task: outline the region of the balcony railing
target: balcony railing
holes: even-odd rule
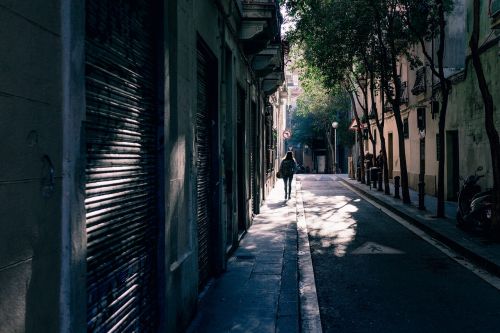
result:
[[[418,95],[425,92],[426,90],[426,68],[424,67],[419,67],[416,72],[416,76],[413,88],[412,87],[411,91],[413,95]]]

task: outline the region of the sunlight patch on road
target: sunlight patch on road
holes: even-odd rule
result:
[[[328,196],[321,196],[311,192],[302,190],[302,194],[305,199],[314,203],[314,206],[306,208],[306,213],[310,235],[320,239],[321,249],[316,250],[317,253],[332,253],[338,257],[346,256],[348,247],[356,237],[357,231],[357,222],[351,215],[359,210],[352,203],[353,199],[344,195]]]
[[[370,199],[364,195],[358,193],[359,196],[403,226],[436,248],[456,262],[461,265],[486,282],[500,291],[500,277],[494,275],[474,264],[474,263],[463,257],[453,250],[438,240],[432,237],[420,229],[393,212]],[[350,189],[350,186],[343,183],[340,183],[346,188]]]
[[[338,211],[321,214],[314,219],[308,219],[309,231],[311,235],[320,239],[321,249],[316,252],[321,253],[330,253],[333,249],[333,254],[338,257],[342,257],[346,255],[349,246],[356,237],[357,231],[357,221],[351,217],[350,211],[355,209],[351,207],[345,206]],[[310,215],[307,211],[306,215]]]

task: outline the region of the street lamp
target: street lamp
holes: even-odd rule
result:
[[[336,157],[337,153],[336,140],[336,130],[338,126],[338,122],[334,121],[333,123],[332,121],[332,127],[334,130],[334,174],[336,174],[337,168]]]

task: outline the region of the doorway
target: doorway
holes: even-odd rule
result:
[[[245,163],[246,159],[245,148],[245,117],[246,115],[245,110],[246,94],[244,89],[240,86],[238,86],[237,91],[237,161],[237,165],[238,203],[238,234],[243,233],[246,229],[246,224],[247,210],[246,206],[247,200],[247,192],[246,187],[247,181]]]
[[[219,159],[212,157],[217,156],[218,146],[217,87],[217,60],[206,44],[199,38],[197,48],[197,104],[195,136],[197,174],[196,179],[196,215],[198,230],[198,254],[199,288],[202,289],[214,272],[214,260],[216,248],[215,240],[219,220],[218,211],[218,197],[216,181],[219,177]]]
[[[250,123],[250,180],[252,200],[252,212],[255,214],[259,214],[259,190],[257,184],[258,180],[257,179],[258,169],[257,171],[258,163],[257,161],[258,157],[258,143],[257,128],[258,124],[257,113],[258,112],[257,105],[253,100],[251,104]]]

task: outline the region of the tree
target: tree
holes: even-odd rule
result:
[[[336,153],[334,145],[331,136],[331,123],[335,121],[339,122],[339,127],[337,130],[337,136],[340,142],[347,144],[351,144],[352,140],[352,134],[348,129],[349,123],[346,114],[350,104],[348,97],[343,91],[337,90],[328,90],[323,87],[322,80],[322,76],[314,68],[308,67],[306,62],[296,61],[297,65],[302,67],[301,82],[304,91],[297,101],[297,108],[294,115],[293,126],[292,128],[294,133],[292,141],[293,144],[303,143],[313,147],[315,138],[322,137],[327,142],[331,156]]]
[[[393,111],[398,131],[402,194],[404,203],[410,203],[403,129],[403,124],[400,111],[401,97],[401,88],[397,64],[401,56],[406,53],[413,42],[410,31],[403,23],[400,10],[400,2],[395,0],[360,0],[356,1],[340,0],[318,0],[314,1],[300,0],[290,0],[286,2],[289,15],[294,19],[296,28],[290,35],[292,41],[299,44],[303,50],[305,60],[322,72],[325,77],[324,83],[328,86],[335,86],[343,83],[349,76],[356,65],[363,65],[363,57],[367,54],[378,54],[381,65],[376,68],[380,73],[381,86],[387,98],[393,106]]]
[[[446,25],[445,14],[451,11],[453,5],[453,1],[438,0],[427,0],[415,1],[408,0],[403,1],[404,15],[405,22],[419,42],[427,64],[433,75],[439,78],[441,95],[441,104],[439,118],[439,147],[445,147],[445,129],[448,100],[452,85],[450,80],[445,76],[444,69],[444,57],[446,34]],[[437,217],[445,217],[444,201],[444,177],[445,149],[439,149],[437,200],[437,208],[436,213]],[[430,41],[434,42],[436,34],[439,38],[437,57],[437,65],[433,55],[427,50],[427,43]]]
[[[355,118],[357,135],[358,142],[357,142],[359,149],[360,156],[359,157],[361,162],[360,165],[360,180],[362,184],[366,183],[365,178],[365,169],[363,161],[365,160],[364,150],[363,145],[363,141],[362,124],[357,111],[356,107],[354,87],[348,83],[344,83],[343,88],[348,94],[351,101],[351,107]]]
[[[499,188],[500,184],[500,148],[499,135],[494,124],[494,106],[493,99],[488,86],[482,64],[479,51],[480,21],[480,0],[473,0],[473,27],[469,43],[471,51],[473,67],[475,71],[484,105],[485,117],[485,127],[490,145],[490,151],[492,163],[494,189],[493,194],[494,208],[492,212],[492,223],[491,227],[495,238],[500,238],[500,192]]]
[[[378,44],[381,54],[381,70],[382,87],[386,97],[391,104],[398,134],[399,157],[400,163],[402,199],[404,203],[410,203],[405,145],[404,138],[403,123],[401,115],[401,108],[402,88],[400,74],[398,71],[398,62],[403,55],[408,55],[408,50],[413,41],[412,36],[407,26],[403,24],[403,19],[399,1],[384,0],[378,1],[371,0],[370,2],[375,18],[375,27]]]
[[[354,86],[353,91],[356,98],[357,103],[360,107],[363,113],[363,116],[368,126],[370,122],[370,113],[369,109],[370,105],[369,101],[367,80],[369,75],[370,75],[368,71],[366,66],[361,70],[362,72],[361,74],[359,69],[351,71],[351,73],[354,80],[357,84],[351,84]],[[373,151],[372,163],[375,164],[376,152],[376,141],[371,131],[368,129],[368,140],[371,142]],[[361,99],[359,95],[360,90],[363,98]]]

